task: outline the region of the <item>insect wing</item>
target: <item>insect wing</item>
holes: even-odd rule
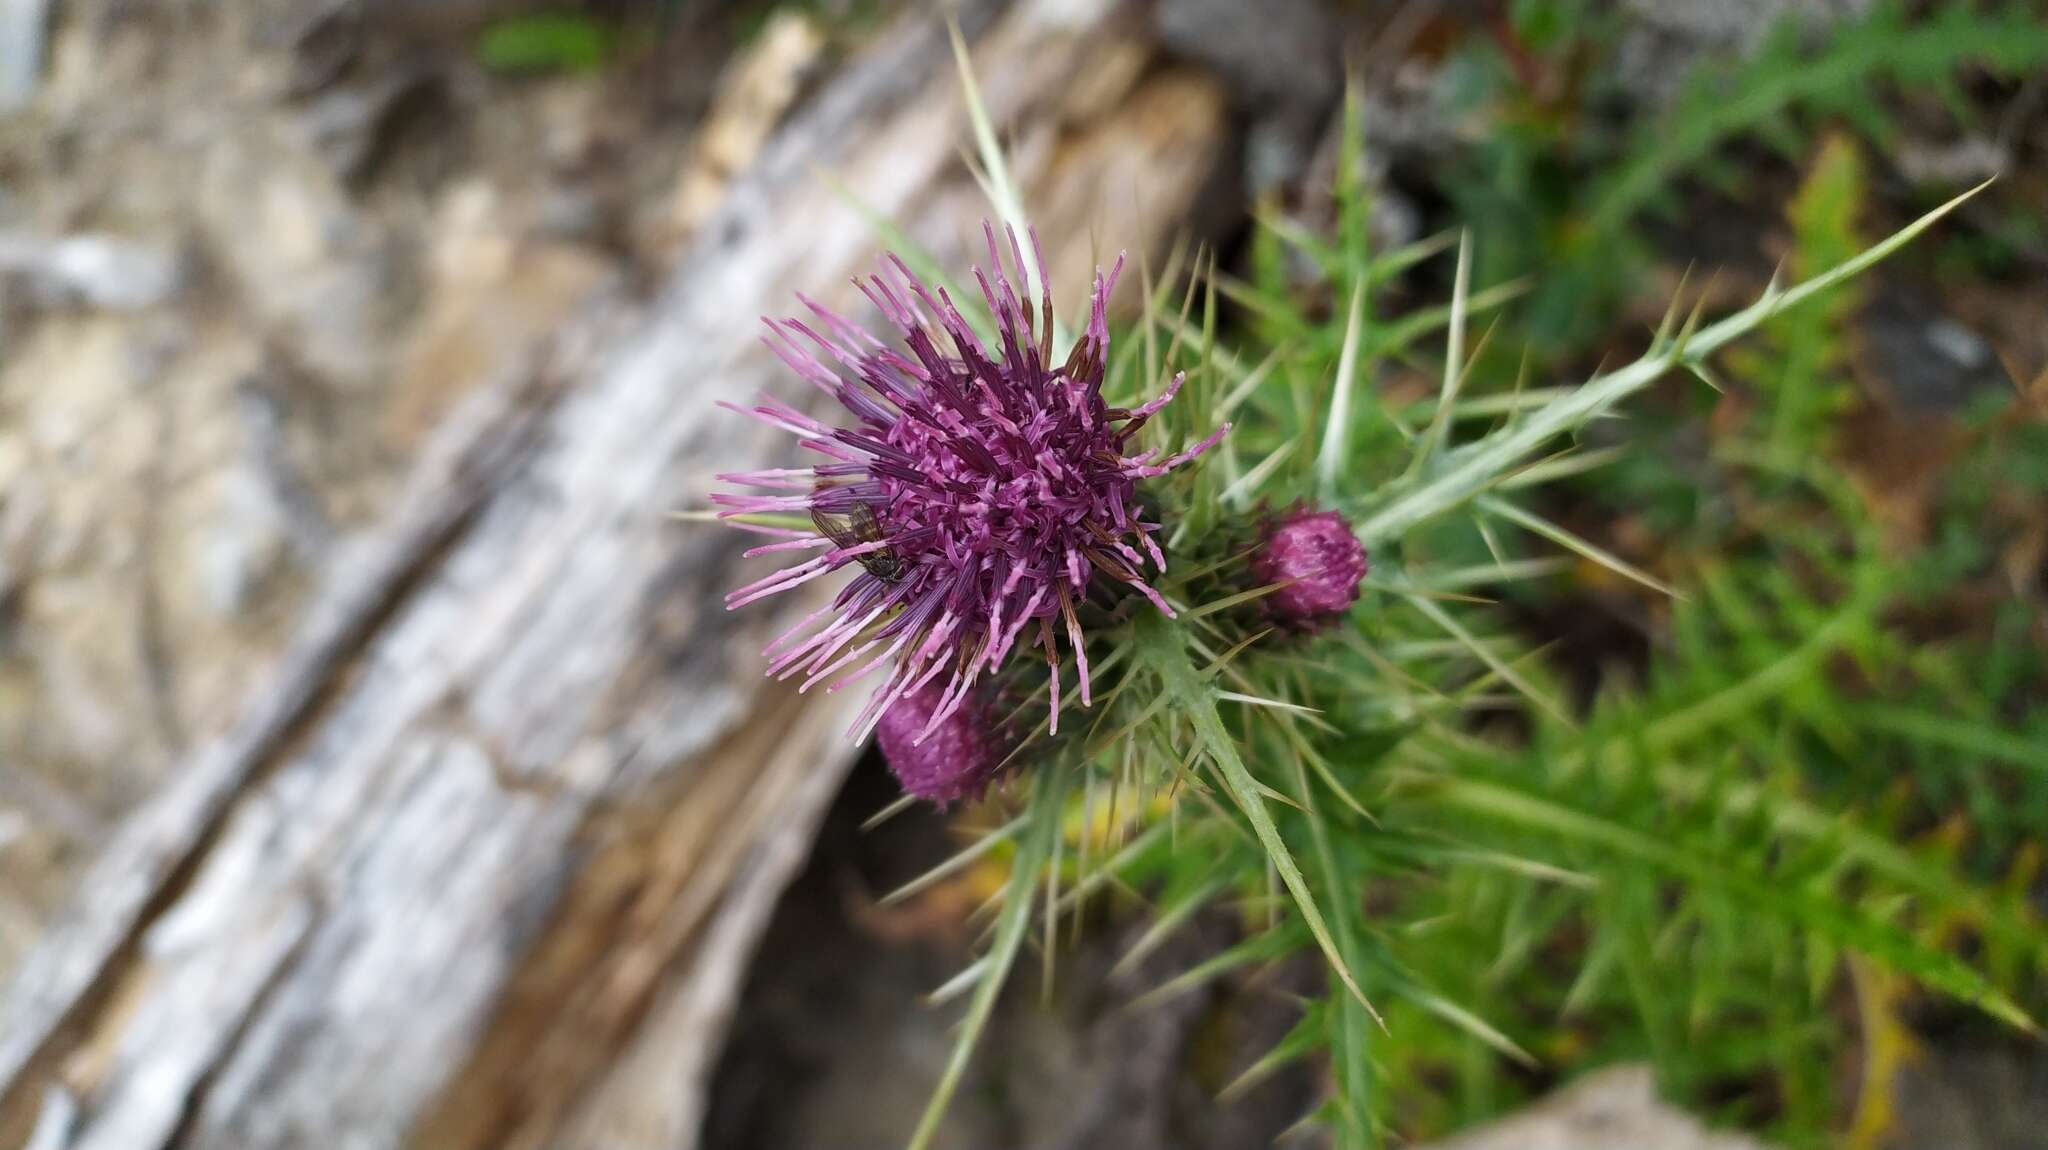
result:
[[[844,515],[818,508],[812,508],[811,517],[817,530],[842,548],[852,548],[876,541],[880,535],[871,512],[858,505],[855,514]]]

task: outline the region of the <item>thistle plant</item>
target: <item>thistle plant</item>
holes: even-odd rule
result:
[[[792,369],[853,414],[843,429],[769,399],[752,409],[826,462],[728,478],[783,494],[716,497],[734,522],[784,537],[758,550],[820,553],[733,594],[733,606],[859,567],[836,601],[770,647],[769,672],[837,685],[881,672],[855,736],[873,731],[909,795],[946,804],[984,794],[1008,816],[939,873],[1003,848],[1010,872],[977,960],[933,998],[969,997],[957,1045],[910,1145],[927,1148],[1035,924],[1050,973],[1063,914],[1096,897],[1134,897],[1153,920],[1130,960],[1209,907],[1234,907],[1266,925],[1153,994],[1163,996],[1311,948],[1330,975],[1289,1038],[1247,1068],[1240,1087],[1302,1057],[1327,1059],[1329,1098],[1313,1116],[1342,1148],[1380,1146],[1396,1115],[1433,1112],[1419,1083],[1450,1035],[1468,1055],[1530,1063],[1526,998],[1503,997],[1549,930],[1583,921],[1597,940],[1561,1011],[1608,1003],[1603,984],[1626,982],[1654,1054],[1721,1018],[1753,1018],[1798,1035],[1838,967],[1915,981],[2026,1029],[2033,1021],[2003,984],[1963,957],[1958,925],[2004,973],[2043,970],[2048,933],[2021,902],[1802,796],[1773,769],[1792,732],[1828,737],[1799,703],[1830,687],[1831,659],[1881,660],[1886,581],[1865,533],[1817,534],[1766,581],[1799,628],[1725,652],[1733,678],[1678,682],[1640,705],[1569,705],[1557,666],[1509,632],[1483,599],[1584,561],[1659,594],[1702,650],[1722,641],[1693,595],[1733,617],[1755,613],[1754,591],[1713,573],[1680,588],[1532,511],[1528,492],[1614,461],[1573,440],[1658,380],[1682,373],[1714,385],[1714,354],[1891,255],[1969,197],[1967,192],[1843,263],[1714,322],[1674,305],[1640,359],[1573,385],[1482,390],[1473,320],[1508,303],[1513,287],[1473,290],[1471,238],[1437,237],[1386,254],[1367,251],[1365,193],[1341,173],[1334,236],[1269,219],[1258,243],[1309,265],[1340,310],[1326,326],[1289,313],[1286,281],[1235,282],[1176,258],[1157,281],[1143,273],[1140,321],[1113,339],[1107,316],[1116,270],[1100,277],[1069,349],[1041,274],[1035,315],[1017,204],[968,75],[969,100],[1005,232],[990,228],[976,295],[923,283],[899,260],[863,288],[908,355],[829,311],[771,325],[771,341]],[[1688,1021],[1655,993],[1676,948],[1753,965],[1763,938],[1768,985],[1808,992],[1747,997],[1699,989]],[[1375,319],[1374,289],[1455,244],[1451,300],[1392,320]],[[1371,383],[1442,337],[1441,386],[1433,400],[1399,404]],[[1232,351],[1217,336],[1221,295],[1261,319],[1266,343]],[[1777,457],[1748,461],[1837,496],[1830,480]]]

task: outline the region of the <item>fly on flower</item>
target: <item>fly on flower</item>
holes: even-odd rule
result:
[[[896,583],[907,572],[907,565],[901,556],[888,546],[872,508],[867,503],[856,503],[848,514],[841,515],[813,505],[810,518],[818,531],[839,547],[856,556],[862,567],[870,574],[886,583]],[[886,544],[881,550],[869,550],[866,545],[875,543]]]
[[[1077,607],[1091,598],[1131,592],[1172,613],[1146,576],[1165,571],[1158,524],[1144,519],[1136,485],[1193,459],[1221,439],[1227,425],[1180,453],[1125,452],[1137,431],[1175,396],[1182,378],[1138,408],[1111,408],[1102,396],[1108,349],[1107,302],[1123,263],[1095,277],[1088,325],[1063,363],[1054,363],[1052,300],[1043,282],[1034,314],[1024,253],[1013,231],[1006,236],[1014,283],[994,226],[984,224],[989,266],[973,273],[997,332],[993,349],[976,334],[945,289],[925,285],[894,255],[858,288],[895,330],[892,344],[800,295],[812,317],[768,321],[767,343],[797,374],[839,402],[851,419],[835,426],[770,398],[743,412],[794,435],[819,461],[812,466],[721,475],[721,482],[776,494],[713,494],[726,519],[763,513],[808,513],[814,530],[736,524],[783,538],[747,553],[823,552],[727,595],[733,609],[851,566],[861,569],[833,601],[769,645],[769,674],[835,689],[882,670],[873,698],[856,723],[854,738],[866,738],[889,707],[908,695],[938,693],[912,743],[931,736],[1018,647],[1036,648],[1049,668],[1050,724],[1057,730],[1063,645],[1075,661],[1082,705],[1091,703],[1088,663]]]

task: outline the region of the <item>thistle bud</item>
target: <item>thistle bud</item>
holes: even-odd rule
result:
[[[931,725],[934,713],[947,702],[944,691],[934,685],[902,695],[883,713],[877,726],[877,739],[887,763],[907,793],[944,807],[954,801],[977,798],[994,776],[1001,761],[996,735],[989,725],[985,705],[975,696],[955,706]]]
[[[1262,600],[1269,614],[1286,625],[1307,630],[1328,624],[1345,613],[1358,598],[1360,585],[1368,570],[1367,554],[1346,520],[1337,511],[1311,511],[1299,507],[1269,520],[1262,527],[1260,541],[1251,558],[1252,575],[1258,584],[1285,584]]]

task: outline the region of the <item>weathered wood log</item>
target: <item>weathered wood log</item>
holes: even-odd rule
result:
[[[754,324],[800,289],[824,293],[867,262],[875,243],[861,210],[814,177],[820,166],[939,252],[960,253],[982,211],[958,154],[966,134],[943,29],[927,17],[878,42],[804,106],[695,233],[660,298],[644,308],[613,295],[593,301],[534,358],[467,401],[439,428],[396,509],[347,562],[335,565],[283,658],[232,734],[204,748],[108,842],[68,917],[32,955],[0,1008],[0,1146],[93,1148],[691,1146],[729,1005],[768,909],[798,863],[852,753],[841,735],[857,699],[806,696],[760,680],[756,651],[782,615],[723,613],[718,596],[741,578],[743,538],[669,521],[668,510],[698,501],[714,472],[755,466],[788,448],[713,406],[783,384]],[[1152,213],[1114,243],[1152,246],[1169,230],[1219,154],[1222,100],[1202,81],[1123,66],[1129,106],[1144,118],[1068,123],[1068,99],[1141,47],[1117,34],[1112,5],[1034,0],[999,15],[977,4],[963,14],[997,118],[1046,134],[1019,162],[1028,191],[1068,213],[1039,221],[1050,233],[1084,234],[1099,203],[1147,202]],[[1150,150],[1166,180],[1088,190],[1121,131]]]

